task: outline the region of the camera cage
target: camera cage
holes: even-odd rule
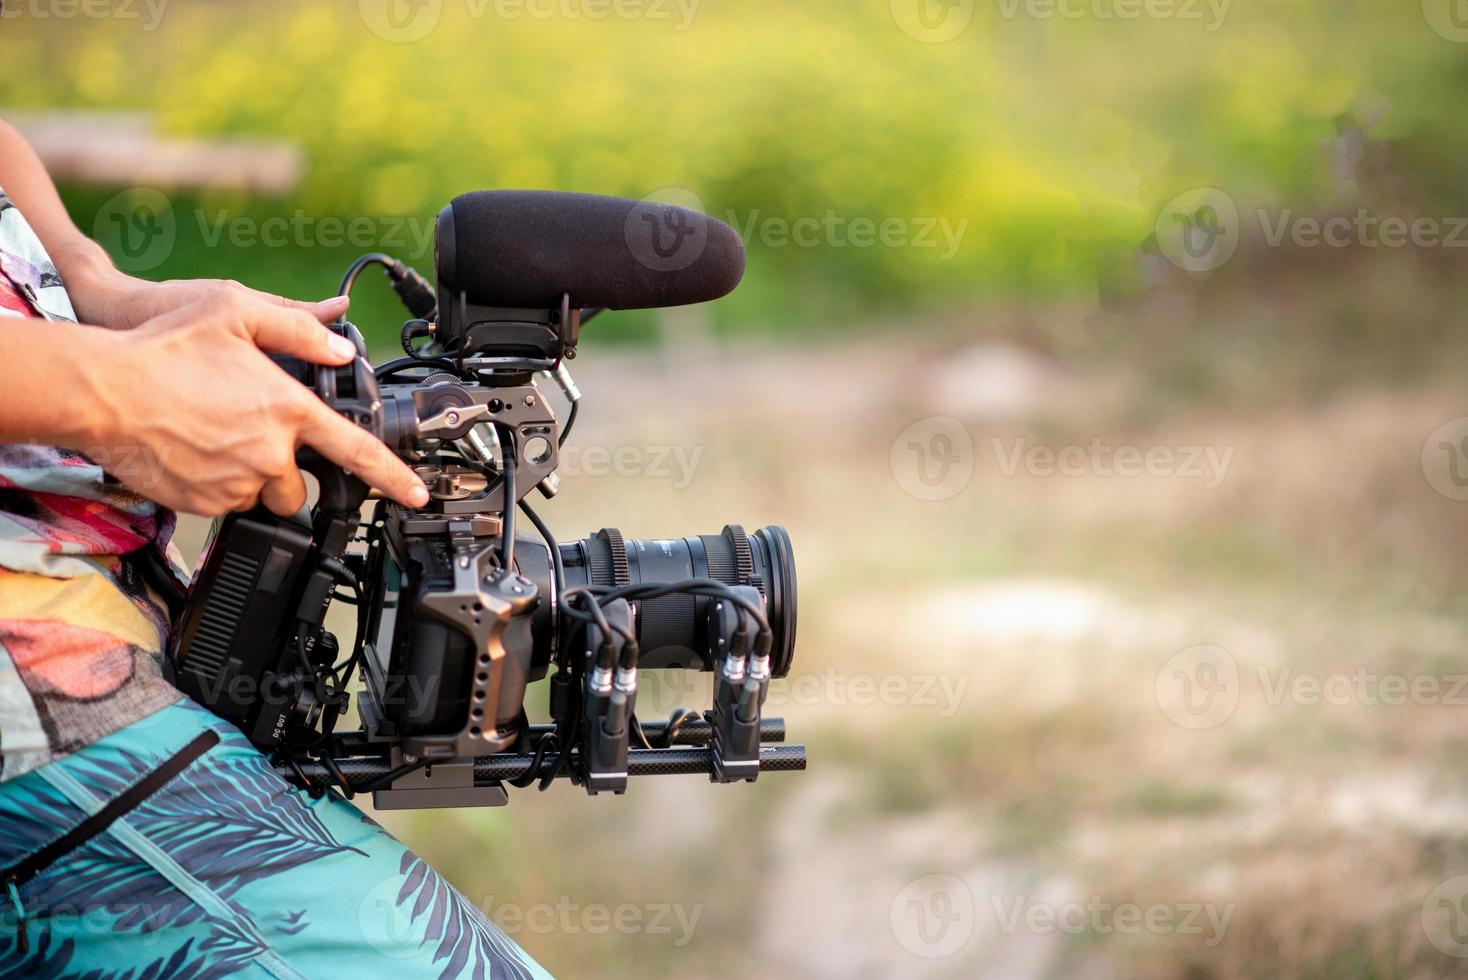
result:
[[[761,771],[804,770],[805,747],[785,744],[784,720],[762,717],[774,637],[763,609],[772,602],[781,622],[778,675],[789,669],[795,621],[793,563],[784,531],[767,546],[771,581],[737,585],[709,578],[633,584],[614,574],[608,585],[568,588],[561,574],[561,548],[524,498],[533,490],[553,496],[561,446],[581,399],[564,361],[575,357],[581,325],[601,310],[582,310],[564,293],[558,309],[515,309],[474,303],[465,292],[440,289],[434,319],[411,319],[402,331],[406,357],[373,370],[360,332],[343,320],[332,328],[354,340],[362,356],[345,368],[287,367],[336,410],[416,463],[444,462],[444,445],[472,445],[440,468],[429,507],[415,512],[379,500],[370,523],[359,524],[367,486],[308,450],[299,461],[319,481],[320,493],[311,514],[285,520],[259,511],[223,518],[200,568],[169,659],[169,671],[182,689],[242,726],[286,779],[312,792],[373,793],[378,808],[504,805],[508,786],[550,785],[560,777],[584,785],[588,793],[623,792],[633,775],[703,773],[716,782],[753,781]],[[475,660],[462,723],[426,732],[409,732],[392,708],[405,675],[393,660],[416,548],[448,558],[453,581],[421,595],[415,611],[471,638]],[[703,714],[680,708],[665,722],[639,722],[635,714],[638,604],[681,589],[707,599],[707,640],[715,675],[713,708]],[[534,618],[548,620],[556,674],[551,680],[551,724],[531,725],[522,708],[528,684],[547,673],[525,660]],[[358,630],[346,665],[336,664],[336,640],[324,627],[326,610],[343,585],[356,591]],[[229,681],[253,676],[261,682],[253,705],[231,715],[221,694]],[[336,734],[356,669],[361,669],[360,731]],[[556,383],[572,407],[564,428],[536,382],[536,373]],[[515,511],[520,510],[537,529],[547,548],[516,548]],[[420,277],[399,263],[387,269],[395,289]],[[427,334],[441,350],[428,355],[414,349],[410,338]],[[523,573],[538,562],[548,595]],[[497,445],[472,442],[481,427]]]

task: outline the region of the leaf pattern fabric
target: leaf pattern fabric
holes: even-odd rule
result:
[[[0,872],[60,838],[108,801],[121,795],[205,729],[217,733],[220,743],[102,833],[59,859],[18,888],[30,948],[19,949],[20,916],[0,889],[0,977],[86,978],[90,980],[141,980],[237,976],[455,978],[531,980],[549,975],[436,872],[357,809],[339,797],[314,798],[287,785],[238,730],[184,699],[65,758],[0,785]]]

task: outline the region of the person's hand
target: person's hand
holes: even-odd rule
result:
[[[259,291],[230,280],[202,279],[155,282],[139,279],[108,269],[105,273],[89,277],[71,288],[71,299],[81,322],[116,329],[133,329],[155,318],[198,302],[241,294],[275,305],[306,311],[323,323],[332,322],[346,311],[349,301],[344,297],[335,297],[319,302],[302,302]]]
[[[327,330],[314,314],[230,287],[153,317],[132,331],[97,330],[84,352],[82,412],[71,447],[100,459],[141,459],[146,462],[113,474],[136,491],[172,509],[209,516],[251,508],[258,501],[280,514],[294,514],[306,500],[306,489],[294,459],[297,448],[306,445],[403,504],[421,507],[429,498],[421,480],[378,439],[340,416],[266,357],[266,349],[322,364],[343,365],[356,355],[351,343]]]

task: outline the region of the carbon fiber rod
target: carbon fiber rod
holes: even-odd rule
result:
[[[712,770],[712,751],[706,748],[692,747],[676,747],[665,749],[630,749],[628,769],[630,776],[697,774],[709,774]],[[486,783],[509,780],[524,775],[533,760],[533,755],[526,753],[500,753],[475,759],[475,783]],[[806,769],[806,746],[780,744],[760,747],[760,772],[778,772],[802,771]],[[354,787],[362,786],[387,775],[390,770],[386,759],[370,758],[347,758],[335,760],[338,771]],[[300,768],[305,777],[315,782],[331,781],[326,767],[317,762],[302,762]],[[295,771],[288,763],[276,763],[276,772],[288,781],[300,782]],[[547,753],[543,765],[547,771],[556,763],[559,753]]]
[[[677,747],[666,749],[630,749],[628,759],[628,776],[695,774],[709,774],[712,770],[712,753],[710,749],[694,747]],[[522,775],[528,768],[533,755],[503,753],[475,759],[475,781],[508,780]],[[806,767],[805,745],[772,745],[760,747],[760,771],[803,771]],[[545,762],[547,770],[555,764],[558,753],[548,753]]]

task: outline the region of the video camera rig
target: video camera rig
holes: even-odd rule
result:
[[[257,509],[217,520],[174,633],[168,668],[183,691],[242,729],[287,779],[313,792],[372,793],[379,809],[504,805],[509,788],[569,778],[591,793],[623,793],[631,776],[704,772],[717,782],[753,781],[761,771],[804,770],[805,747],[784,744],[784,721],[762,717],[769,681],[791,670],[796,626],[796,582],[790,539],[780,527],[660,540],[628,540],[613,528],[560,544],[526,499],[531,492],[554,496],[559,452],[576,417],[581,397],[564,362],[575,356],[581,326],[603,308],[630,309],[712,300],[735,288],[743,271],[743,248],[728,226],[682,208],[586,195],[501,191],[463,195],[439,213],[435,289],[403,263],[375,253],[354,263],[341,284],[345,294],[365,267],[380,263],[412,317],[401,332],[405,356],[373,369],[357,328],[342,320],[331,328],[355,342],[360,356],[339,369],[277,357],[277,362],[338,412],[387,444],[425,478],[432,500],[421,510],[378,499],[365,522],[361,511],[372,495],[359,479],[306,450],[298,462],[320,485],[315,505],[290,518]],[[714,675],[711,710],[678,709],[666,721],[640,722],[635,712],[639,669],[707,671]],[[324,622],[333,600],[356,605],[356,633],[347,652]],[[524,706],[528,685],[549,676],[548,721],[532,725]],[[360,730],[337,733],[358,677]],[[571,407],[563,425],[542,388],[550,382]],[[517,530],[517,511],[537,534]]]

